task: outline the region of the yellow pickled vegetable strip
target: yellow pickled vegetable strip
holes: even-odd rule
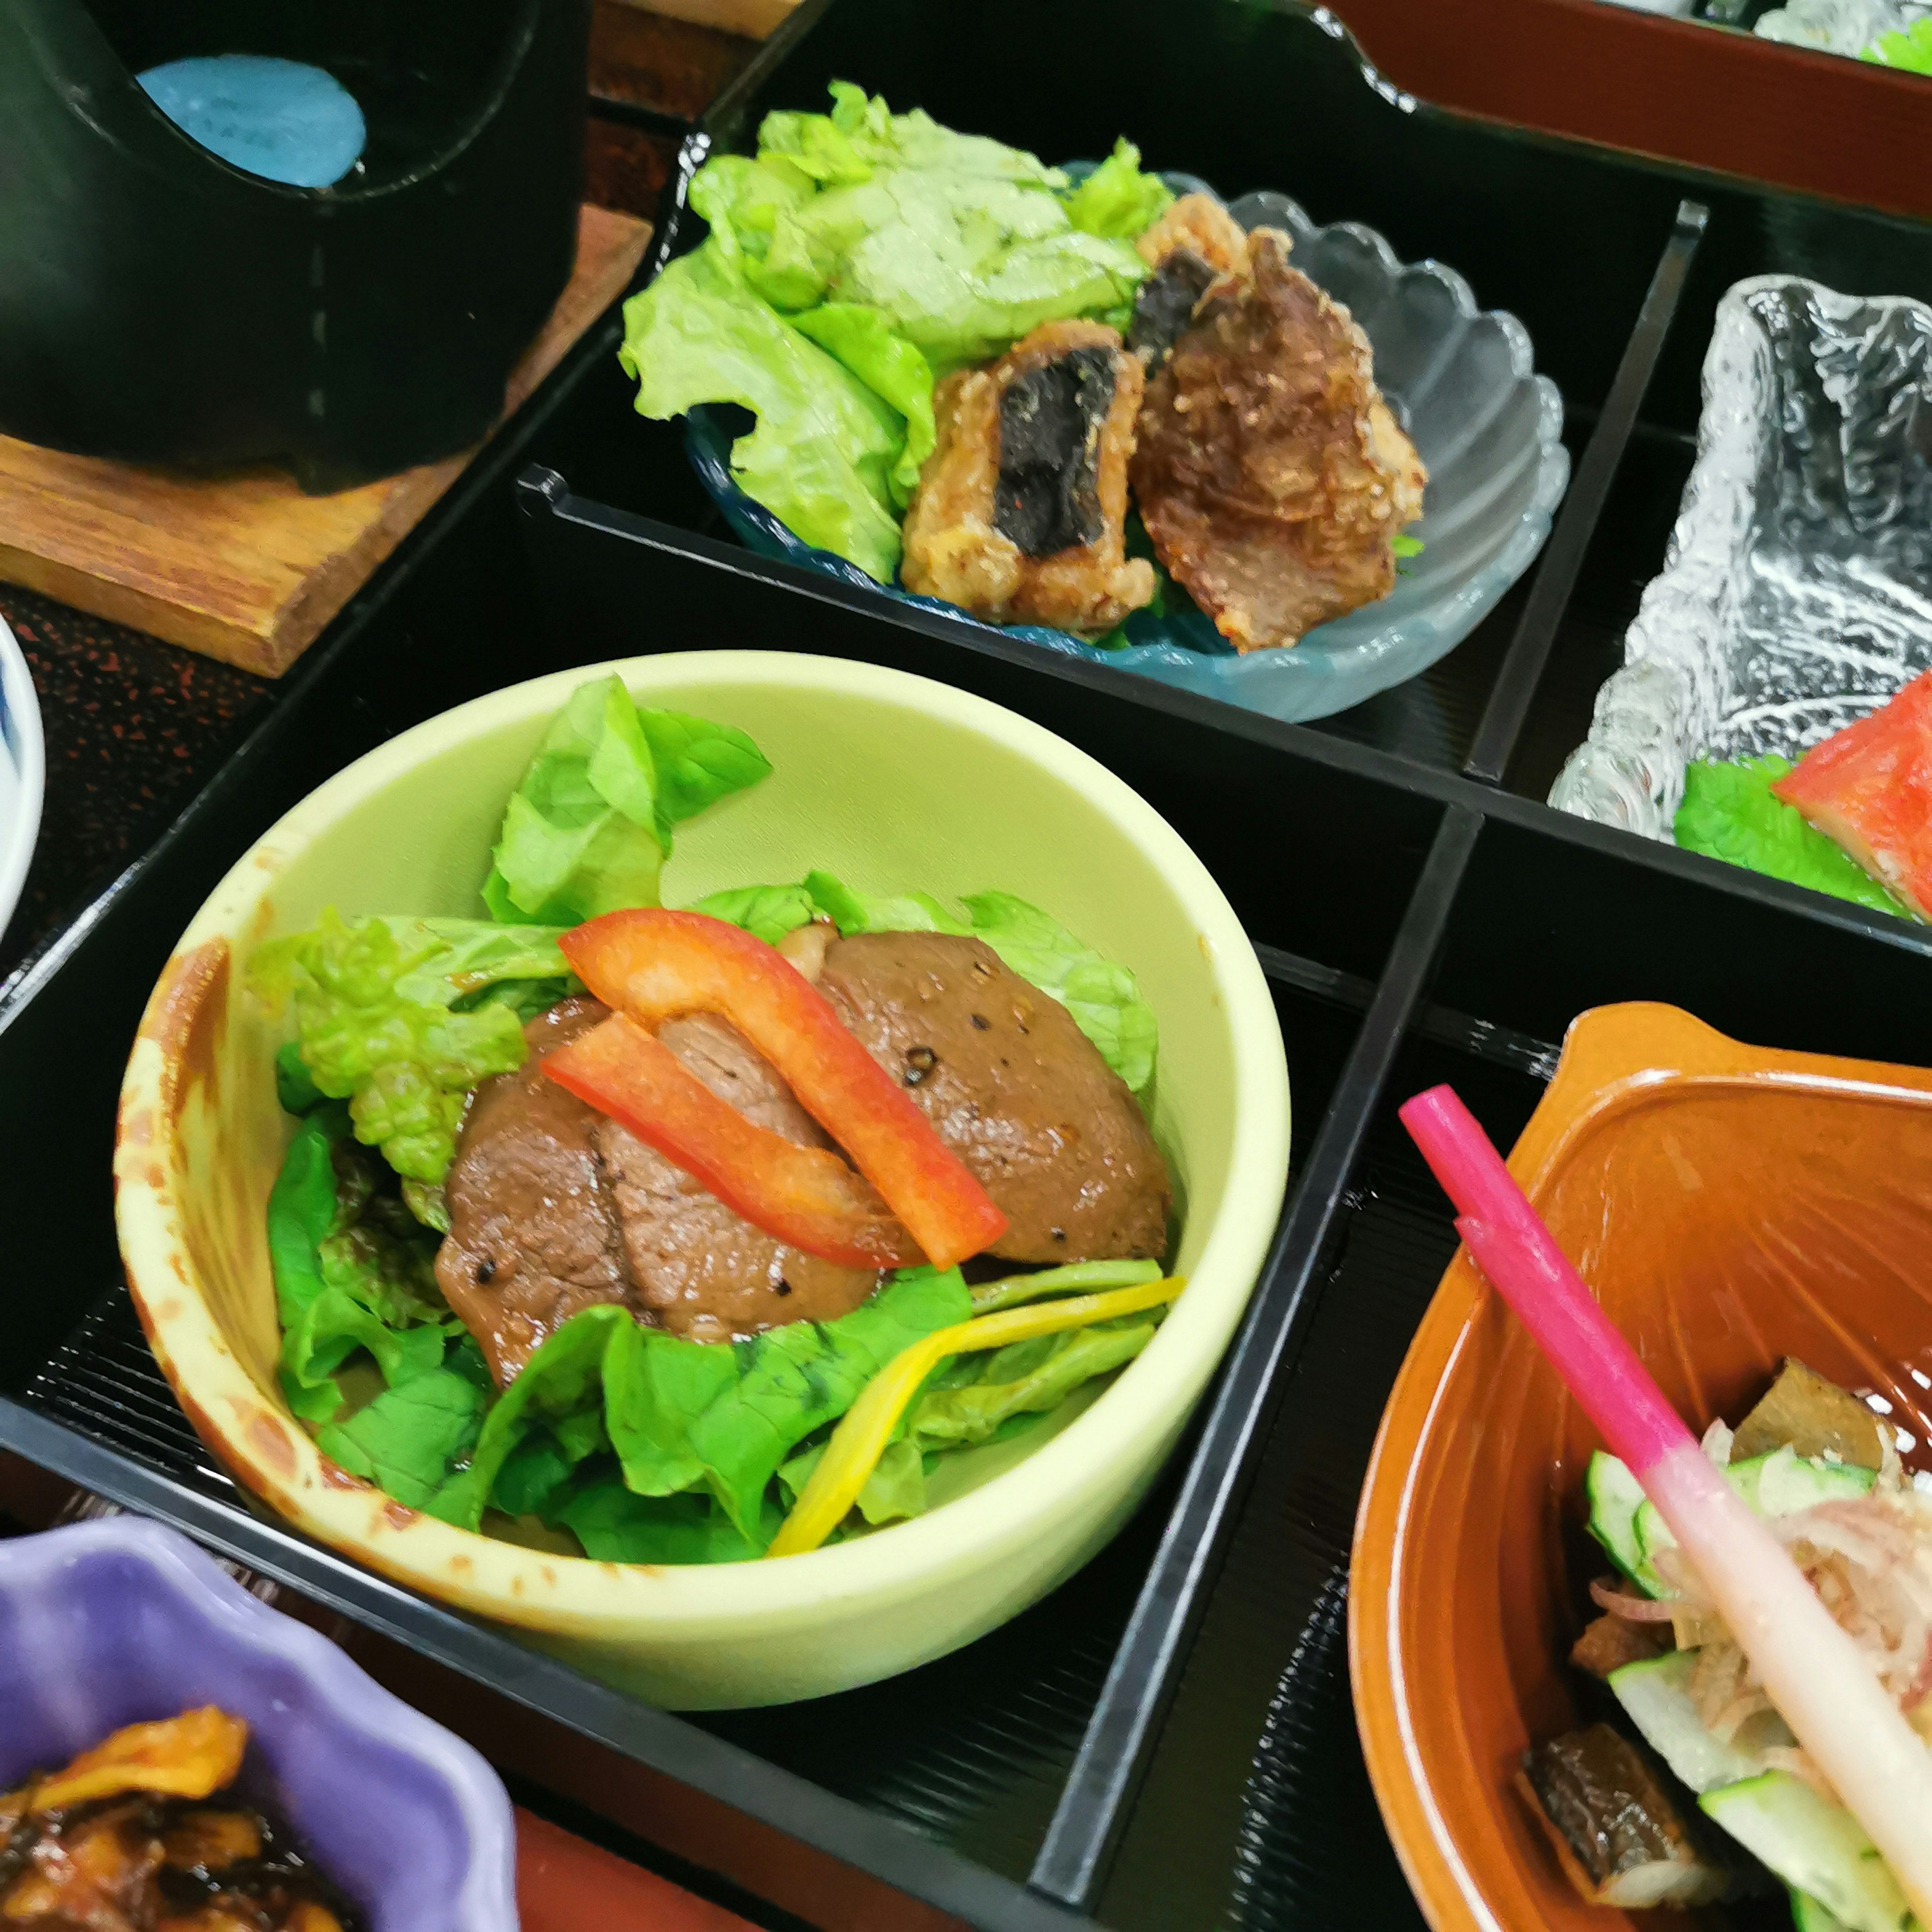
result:
[[[815,1550],[848,1514],[885,1450],[902,1412],[934,1366],[952,1354],[990,1349],[1138,1312],[1172,1301],[1185,1285],[1178,1276],[1108,1292],[1006,1310],[938,1331],[902,1351],[868,1382],[838,1425],[804,1489],[766,1553],[769,1558],[789,1556]]]

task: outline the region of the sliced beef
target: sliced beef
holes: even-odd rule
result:
[[[604,1186],[592,1136],[602,1116],[541,1074],[542,1056],[608,1016],[596,1001],[579,998],[560,1004],[525,1027],[531,1052],[521,1069],[484,1082],[476,1091],[446,1184],[452,1231],[438,1251],[436,1274],[446,1298],[480,1343],[499,1384],[508,1384],[543,1338],[581,1307],[614,1302],[634,1306],[615,1210]]]
[[[1005,1260],[1044,1262],[1160,1256],[1165,1250],[1170,1185],[1166,1165],[1134,1098],[1060,1004],[1010,970],[990,948],[976,939],[930,933],[887,932],[843,938],[829,947],[818,984],[845,1024],[905,1088],[1009,1219],[1009,1232],[992,1252]]]
[[[878,1273],[842,1268],[782,1244],[740,1216],[614,1120],[599,1119],[595,1136],[622,1230],[623,1246],[641,1301],[666,1328],[700,1340],[719,1341],[794,1320],[830,1320],[855,1308],[877,1288]],[[797,1144],[825,1148],[831,1144],[774,1069],[727,1022],[710,1016],[697,1016],[662,1024],[657,1036],[711,1091],[751,1120]]]

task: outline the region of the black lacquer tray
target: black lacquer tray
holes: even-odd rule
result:
[[[1910,1061],[1932,1061],[1932,936],[1880,916],[1552,813],[1540,803],[1663,552],[1691,453],[1699,367],[1718,298],[1739,276],[1780,269],[1858,292],[1932,296],[1932,230],[1454,119],[1376,81],[1328,15],[1226,0],[1064,0],[1046,49],[1037,8],[994,0],[964,15],[868,0],[812,0],[685,141],[656,247],[688,245],[683,185],[711,146],[742,141],[766,106],[818,105],[833,75],[1042,153],[1102,153],[1124,130],[1154,165],[1290,190],[1317,220],[1360,218],[1406,257],[1453,261],[1486,305],[1518,314],[1565,398],[1574,480],[1537,567],[1469,640],[1422,679],[1317,726],[1287,726],[993,636],[747,554],[716,523],[672,427],[635,418],[608,320],[240,734],[228,758],[158,841],[28,958],[0,1002],[1,1168],[12,1241],[0,1442],[188,1530],[373,1628],[979,1927],[1152,1932],[1418,1924],[1364,1774],[1348,1697],[1346,1557],[1360,1480],[1387,1390],[1454,1241],[1445,1207],[1394,1126],[1396,1101],[1447,1078],[1506,1143],[1535,1105],[1570,1019],[1600,1002],[1660,998],[1753,1042]],[[983,694],[1066,735],[1132,783],[1193,844],[1241,914],[1276,990],[1294,1089],[1297,1137],[1289,1204],[1246,1327],[1167,1478],[1115,1544],[1050,1600],[961,1654],[904,1678],[815,1705],[686,1719],[646,1710],[494,1633],[413,1598],[251,1514],[204,1454],[144,1354],[115,1256],[108,1160],[121,1064],[149,986],[201,896],[275,815],[355,755],[435,711],[524,676],[640,651],[747,646],[818,651],[890,664]]]

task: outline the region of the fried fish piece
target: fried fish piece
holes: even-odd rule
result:
[[[1148,266],[1158,270],[1178,252],[1186,252],[1207,265],[1217,274],[1241,276],[1250,267],[1249,236],[1218,200],[1205,194],[1195,193],[1178,197],[1137,239],[1136,249]],[[1283,244],[1285,253],[1288,239],[1280,230],[1270,230]]]
[[[1292,644],[1314,627],[1388,594],[1395,578],[1393,541],[1420,512],[1427,473],[1375,385],[1370,344],[1348,312],[1287,263],[1288,237],[1260,228],[1247,236],[1250,273],[1213,288],[1166,362],[1149,380],[1130,471],[1135,498],[1159,559],[1240,652]]]
[[[1220,202],[1209,195],[1194,194],[1178,198],[1138,239],[1136,249],[1154,272],[1139,286],[1127,338],[1128,347],[1150,368],[1160,365],[1192,320],[1202,299],[1219,278],[1246,275],[1249,267],[1248,236]]]
[[[905,520],[902,580],[914,592],[944,599],[993,622],[1034,622],[1088,634],[1104,634],[1153,598],[1156,578],[1148,562],[1124,556],[1128,465],[1144,387],[1143,370],[1114,330],[1094,322],[1063,320],[1038,327],[992,364],[947,376],[934,392],[937,445],[926,462]]]

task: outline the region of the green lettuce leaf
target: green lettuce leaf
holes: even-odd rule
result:
[[[794,162],[769,154],[762,159],[739,154],[716,155],[692,178],[691,206],[712,230],[724,231],[721,246],[728,260],[742,278],[758,278],[764,293],[767,259],[781,216],[812,197],[818,183]],[[765,298],[780,309],[802,308],[816,298],[823,280],[814,276],[795,301],[782,299],[782,290],[775,287]],[[784,273],[782,262],[770,270],[773,280]]]
[[[550,1520],[569,1493],[581,1466],[610,1448],[601,1407],[587,1396],[584,1406],[566,1412],[546,1424],[526,1416],[521,1438],[502,1460],[489,1497],[489,1505],[514,1516],[531,1514]]]
[[[794,317],[794,326],[832,356],[904,418],[904,445],[890,474],[893,504],[902,511],[908,506],[925,464],[937,443],[932,367],[919,349],[892,330],[882,311],[857,304],[824,303]]]
[[[790,326],[747,284],[740,260],[721,239],[731,231],[722,226],[694,252],[674,260],[625,306],[626,335],[620,361],[640,384],[636,407],[646,417],[669,419],[700,404],[736,403],[758,417],[755,428],[732,446],[733,479],[806,542],[846,558],[883,583],[892,580],[902,550],[898,521],[892,508],[890,478],[905,448],[902,416],[832,356]]]
[[[578,1417],[601,1406],[604,1354],[614,1334],[636,1330],[628,1310],[606,1304],[581,1310],[554,1330],[531,1354],[520,1373],[489,1409],[466,1467],[448,1479],[424,1505],[428,1512],[458,1526],[475,1530],[512,1453],[538,1427],[548,1427],[556,1438],[565,1439]]]
[[[525,1053],[521,1020],[516,1006],[483,997],[500,981],[532,981],[547,1004],[571,983],[554,932],[471,921],[371,917],[346,923],[331,909],[314,929],[264,944],[250,965],[250,985],[273,1011],[292,1005],[298,1056],[315,1090],[332,1099],[347,1100],[357,1138],[378,1149],[397,1172],[424,1183],[440,1182],[449,1165],[467,1091],[484,1078],[519,1066]]]
[[[1141,172],[1139,149],[1124,138],[1118,140],[1112,153],[1064,198],[1067,215],[1075,227],[1092,234],[1131,241],[1136,239],[1174,200],[1173,194],[1156,176]]]
[[[780,1465],[808,1434],[843,1414],[867,1382],[900,1352],[926,1335],[970,1318],[970,1298],[958,1271],[905,1270],[859,1309],[828,1323],[792,1323],[725,1348],[633,1326],[614,1337],[604,1366],[605,1417],[627,1486],[636,1494],[658,1497],[705,1487],[746,1539],[757,1541],[764,1532],[766,1491]]]
[[[298,1116],[307,1113],[325,1099],[302,1060],[298,1043],[290,1040],[278,1048],[274,1061],[278,1102],[286,1112]]]
[[[1129,306],[1148,269],[1129,243],[1075,229],[1056,194],[1016,182],[903,166],[878,173],[863,184],[833,187],[779,218],[771,253],[821,262],[838,298],[880,310],[891,330],[920,350],[938,374],[995,356],[1042,322],[1082,316],[1113,314]]]
[[[673,828],[734,793],[749,788],[769,775],[772,767],[748,735],[737,728],[672,710],[646,708],[637,713],[651,755],[656,780],[656,804],[660,837],[669,852]]]
[[[616,676],[580,686],[551,724],[508,807],[483,897],[499,920],[532,919],[548,926],[568,927],[608,911],[658,904],[658,879],[676,824],[767,776],[770,766],[742,731],[680,712],[639,709]]]
[[[963,934],[970,929],[933,896],[922,892],[896,896],[868,896],[854,891],[827,872],[814,871],[808,874],[804,884],[820,913],[833,922],[842,935],[888,931],[924,931]]]
[[[532,1430],[505,1458],[489,1498],[490,1505],[514,1517],[550,1516],[570,1483],[578,1466],[548,1429]]]
[[[982,1444],[1017,1415],[1051,1412],[1084,1382],[1112,1372],[1135,1358],[1151,1339],[1160,1316],[1159,1313],[1037,1337],[985,1354],[954,1358],[957,1374],[930,1384],[908,1412],[902,1436],[925,1454]]]
[[[434,1287],[432,1241],[413,1227],[398,1202],[376,1197],[376,1178],[352,1139],[346,1113],[340,1106],[320,1105],[303,1118],[271,1190],[266,1220],[268,1246],[283,1337],[278,1371],[284,1394],[297,1416],[312,1423],[328,1422],[344,1405],[337,1373],[358,1350],[367,1350],[393,1390],[436,1370],[442,1360],[446,1335],[458,1328]]]
[[[1675,840],[1680,847],[1901,917],[1912,916],[1906,908],[1825,835],[1812,827],[1797,810],[1772,794],[1770,785],[1793,769],[1790,760],[1771,754],[1734,762],[1693,763],[1686,770],[1684,796],[1674,821]]]
[[[440,1366],[382,1394],[355,1414],[320,1430],[317,1446],[343,1468],[374,1482],[398,1501],[412,1508],[424,1509],[433,1503],[453,1462],[471,1450],[482,1427],[487,1391],[457,1370]]]
[[[1860,59],[1909,71],[1932,74],[1932,20],[1920,19],[1902,30],[1885,32],[1860,52]]]
[[[712,894],[696,902],[690,910],[714,917],[750,932],[773,946],[788,933],[811,922],[819,911],[807,886],[800,885],[731,889]]]
[[[1164,1310],[1118,1322],[1040,1337],[995,1352],[952,1357],[927,1378],[859,1496],[856,1507],[865,1522],[874,1525],[922,1514],[927,1507],[926,1481],[945,1453],[1004,1440],[1033,1425],[1084,1384],[1124,1366],[1148,1345]],[[789,1505],[803,1490],[825,1448],[820,1440],[789,1459],[778,1471],[780,1488]]]
[[[440,1235],[447,1234],[452,1228],[447,1198],[442,1185],[404,1178],[400,1185],[400,1196],[412,1217],[420,1225]]]
[[[862,1306],[829,1323],[794,1322],[736,1345],[702,1344],[638,1325],[621,1307],[581,1310],[545,1340],[484,1419],[468,1462],[418,1506],[462,1528],[477,1528],[486,1505],[562,1521],[584,1539],[586,1526],[599,1538],[675,1532],[687,1541],[708,1520],[686,1504],[668,1514],[582,1503],[599,1484],[580,1475],[579,1467],[608,1448],[616,1450],[623,1488],[638,1499],[715,1497],[722,1516],[703,1534],[716,1542],[728,1526],[751,1554],[762,1550],[778,1526],[766,1491],[779,1465],[801,1439],[841,1414],[884,1364],[922,1336],[970,1317],[970,1298],[957,1271],[906,1270]],[[618,1561],[729,1560],[653,1556]]]
[[[622,366],[639,382],[639,412],[666,419],[700,404],[736,403],[759,419],[731,452],[734,480],[802,538],[890,583],[900,556],[898,520],[934,442],[932,382],[946,370],[994,356],[1042,322],[1078,316],[1121,316],[1148,271],[1124,235],[1076,224],[1062,198],[1067,178],[1024,152],[943,128],[920,111],[899,116],[850,83],[833,82],[830,113],[774,112],[761,125],[757,156],[716,156],[693,177],[690,199],[711,232],[626,304]],[[1093,222],[1115,227],[1154,191],[1120,151],[1073,200]]]
[[[863,180],[878,167],[896,165],[1057,190],[1066,186],[1066,176],[1032,155],[984,136],[960,134],[940,125],[920,109],[895,116],[882,97],[869,97],[855,83],[834,80],[828,86],[833,104],[829,115],[781,110],[768,116],[759,132],[760,158],[768,164],[796,166],[801,175],[818,179]],[[814,164],[811,158],[815,150],[827,163]]]
[[[775,1504],[766,1504],[754,1538],[748,1538],[709,1495],[688,1493],[652,1498],[634,1494],[616,1476],[578,1489],[554,1510],[556,1520],[573,1532],[592,1560],[641,1564],[708,1564],[748,1560],[761,1556],[782,1520]]]

